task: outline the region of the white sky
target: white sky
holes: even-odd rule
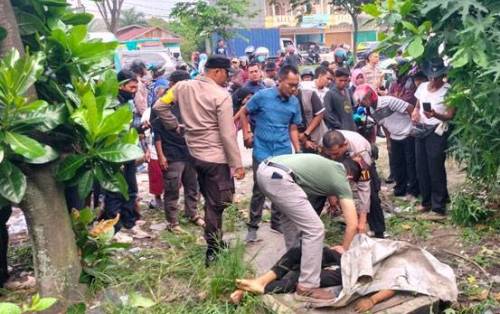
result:
[[[128,9],[134,7],[136,10],[144,13],[148,16],[155,16],[157,17],[168,18],[171,8],[179,1],[173,0],[125,0],[122,9]],[[97,8],[94,1],[88,0],[81,0],[81,2],[89,13],[91,13],[95,15],[98,14]],[[77,3],[77,0],[70,0],[68,1],[74,5]]]

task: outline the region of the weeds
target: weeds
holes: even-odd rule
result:
[[[228,296],[235,288],[235,279],[253,275],[248,263],[244,261],[245,246],[240,241],[220,253],[215,264],[208,268],[204,266],[205,252],[205,243],[200,240],[200,229],[188,225],[185,229],[189,233],[178,235],[168,232],[161,233],[161,239],[169,248],[162,251],[157,248],[143,249],[134,255],[127,251],[117,258],[115,270],[111,275],[113,279],[112,292],[107,291],[107,295],[116,296],[105,298],[103,309],[105,313],[156,313],[160,314],[175,313],[204,313],[265,313],[269,312],[258,297],[246,296],[240,306],[235,306],[228,303]],[[152,301],[155,305],[146,309],[135,307],[123,298],[130,300],[131,290]],[[120,296],[118,300],[116,295]]]
[[[409,219],[401,217],[396,216],[392,216],[388,221],[387,225],[390,233],[395,236],[398,236],[410,233],[417,238],[425,240],[429,236],[431,227],[431,222],[423,220],[419,220]]]
[[[230,204],[229,206],[225,208],[223,215],[223,227],[225,232],[232,232],[236,231],[237,226],[240,221],[241,221],[241,217],[238,206],[235,204]]]
[[[452,221],[456,224],[466,226],[471,226],[486,221],[494,212],[490,206],[497,202],[492,199],[499,196],[495,195],[493,196],[485,189],[487,188],[478,183],[469,183],[469,184],[460,192],[455,194],[452,200],[451,207],[451,215]]]
[[[321,218],[324,224],[325,230],[325,243],[329,245],[338,244],[342,243],[345,229],[345,225],[339,221],[335,221],[331,216],[327,215],[322,215]]]

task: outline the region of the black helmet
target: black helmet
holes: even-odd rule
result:
[[[302,70],[301,74],[301,78],[303,78],[305,76],[309,76],[314,77],[314,71],[310,68],[306,68]]]

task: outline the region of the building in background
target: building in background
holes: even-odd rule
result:
[[[342,44],[347,44],[352,46],[352,36],[353,30],[351,17],[347,14],[342,14],[335,10],[328,0],[314,0],[310,8],[310,12],[307,11],[305,6],[299,6],[293,9],[289,0],[266,0],[261,13],[265,15],[265,21],[264,26],[267,28],[280,28],[281,37],[291,39],[299,46],[312,42],[328,46]],[[378,40],[375,25],[366,25],[367,17],[361,14],[359,23],[360,27],[357,38],[357,42],[374,41]]]

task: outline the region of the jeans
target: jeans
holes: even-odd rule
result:
[[[393,173],[396,184],[394,190],[395,194],[404,195],[408,192],[414,196],[419,196],[419,190],[416,171],[415,150],[415,141],[413,137],[409,137],[402,140],[395,140],[391,139],[391,148],[393,167]]]
[[[446,156],[445,151],[447,143],[447,139],[446,135],[440,136],[434,133],[434,132],[422,139],[416,139],[416,167],[422,200],[422,206],[429,207],[434,211],[440,213],[445,213],[446,209],[446,204],[448,196],[446,171],[445,166],[445,162]]]
[[[250,220],[247,227],[251,228],[258,229],[260,223],[262,219],[263,208],[265,201],[265,195],[261,191],[258,185],[257,180],[257,170],[259,165],[254,157],[252,164],[253,175],[254,181],[251,200],[250,203]],[[275,228],[279,227],[280,223],[280,213],[272,203],[271,210],[271,227]]]

